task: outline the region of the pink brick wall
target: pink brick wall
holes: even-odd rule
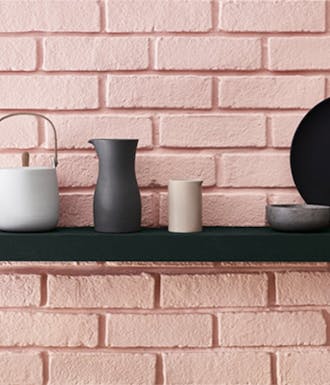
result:
[[[53,118],[58,131],[60,152],[58,174],[61,190],[61,226],[92,225],[92,198],[97,172],[97,161],[94,150],[87,142],[91,137],[140,138],[136,169],[143,198],[143,224],[149,226],[167,225],[167,183],[170,178],[201,177],[204,181],[204,225],[265,225],[264,205],[268,202],[294,202],[299,200],[291,178],[288,157],[291,138],[299,121],[309,108],[329,94],[330,44],[329,26],[330,14],[325,0],[33,0],[0,0],[0,114],[19,109],[42,112]],[[27,147],[36,155],[31,158],[34,164],[47,162],[53,142],[49,130],[40,120],[18,118],[3,122],[0,142],[7,154],[0,154],[0,165],[17,164],[20,159],[14,154]]]
[[[0,385],[7,385],[244,385],[328,385],[330,381],[330,343],[329,338],[330,278],[329,263],[302,264],[186,263],[80,263],[66,263],[0,263]]]
[[[167,225],[167,183],[169,178],[201,177],[204,181],[204,224],[209,225],[265,225],[264,208],[266,203],[295,202],[300,200],[290,176],[288,157],[292,134],[303,114],[317,102],[330,94],[329,79],[330,62],[329,5],[323,0],[34,0],[26,1],[0,0],[0,114],[22,109],[45,113],[54,120],[59,134],[60,160],[58,171],[62,200],[61,225],[92,225],[92,197],[97,171],[97,158],[87,139],[94,137],[138,137],[137,175],[142,192],[143,224],[149,226]],[[330,381],[330,264],[248,264],[214,263],[175,264],[55,263],[49,264],[1,263],[0,271],[0,385],[284,385],[328,385]],[[22,148],[31,148],[33,164],[48,163],[53,137],[43,122],[26,116],[2,123],[0,166],[18,164]]]

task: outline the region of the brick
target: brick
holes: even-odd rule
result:
[[[291,108],[302,109],[310,108],[324,98],[325,80],[323,76],[276,76],[234,77],[224,77],[219,80],[219,106],[223,108],[269,108],[276,109],[278,108],[287,109]]]
[[[100,13],[97,1],[91,0],[87,1],[39,0],[1,0],[1,19],[0,32],[25,32],[36,31],[59,32],[96,32],[100,30]]]
[[[246,306],[266,306],[267,302],[267,276],[264,274],[195,274],[161,275],[161,297],[160,301],[162,307],[186,308],[205,307]]]
[[[95,315],[53,313],[39,312],[29,312],[8,311],[4,312],[0,312],[0,327],[2,331],[0,338],[0,346],[51,346],[56,347],[65,346],[74,347],[78,346],[95,347],[98,341],[98,317]]]
[[[330,368],[329,364],[330,360],[330,351],[310,351],[308,352],[284,352],[278,354],[278,371],[279,385],[311,385],[309,384],[318,385],[324,385],[330,383]]]
[[[223,155],[219,162],[218,183],[220,186],[243,187],[293,187],[294,183],[291,175],[290,168],[289,155],[281,153],[275,154],[230,154],[228,153]]]
[[[187,346],[194,347],[210,347],[212,343],[212,319],[210,315],[204,314],[151,314],[147,315],[139,314],[113,314],[108,316],[107,325],[107,344],[110,346],[125,347],[138,347],[142,346],[149,347],[183,347]]]
[[[36,43],[34,39],[30,38],[12,38],[0,37],[0,51],[7,53],[0,56],[0,71],[32,71],[36,69]]]
[[[33,116],[15,116],[1,122],[1,126],[0,137],[1,139],[0,144],[1,148],[25,148],[23,149],[33,148],[38,146],[38,124],[37,119]]]
[[[106,28],[108,32],[159,32],[163,31],[176,32],[201,32],[208,31],[212,28],[211,9],[211,5],[209,0],[169,0],[165,1],[161,0],[108,0],[106,3]]]
[[[98,107],[98,79],[94,76],[70,76],[66,75],[52,76],[34,75],[33,77],[27,76],[0,76],[0,96],[2,109],[62,109],[94,109]]]
[[[69,37],[52,37],[44,39],[44,62],[43,69],[51,71],[58,70],[75,71],[73,70],[85,71],[126,70],[140,70],[148,68],[148,38],[138,38],[116,37],[112,38],[94,37]]]
[[[260,346],[313,345],[322,345],[326,343],[326,324],[321,313],[308,311],[299,311],[295,312],[271,312],[255,313],[251,312],[235,313],[225,313],[219,314],[219,325],[220,329],[219,344],[222,346]]]
[[[150,275],[144,274],[138,275],[113,275],[99,276],[95,275],[87,276],[49,276],[48,283],[48,306],[60,308],[99,308],[152,308],[154,304],[154,280]]]
[[[325,18],[326,12],[324,0],[301,0],[297,1],[293,0],[284,1],[270,0],[221,0],[219,14],[219,28],[226,31],[277,32],[321,32],[325,31]]]
[[[156,369],[156,356],[151,354],[113,353],[85,353],[76,352],[72,353],[50,353],[50,364],[49,385],[106,385],[116,385],[120,384],[131,385],[155,385]]]
[[[326,70],[330,69],[329,59],[330,61],[330,38],[326,37],[321,37],[302,37],[280,38],[269,38],[269,69],[276,71],[301,70]]]
[[[64,154],[59,154],[59,161],[57,169],[58,182],[60,187],[90,187],[95,185],[98,173],[98,162],[96,154],[83,154],[68,153]],[[31,163],[40,165],[49,166],[51,161],[52,154],[36,154],[31,157]]]
[[[160,145],[166,147],[220,147],[262,147],[266,145],[266,136],[265,117],[260,114],[223,114],[221,115],[163,115],[160,119]]]
[[[268,353],[260,352],[240,352],[234,351],[232,352],[206,352],[164,353],[164,367],[166,383],[171,384],[189,385],[194,384],[212,385],[217,384],[230,384],[271,385],[271,374],[270,357]]]
[[[154,194],[150,193],[145,193],[141,194],[142,215],[141,222],[142,226],[147,227],[151,227],[156,225],[156,218],[158,217],[156,211],[156,207],[155,209],[156,204]]]
[[[135,139],[139,139],[138,148],[152,148],[152,121],[150,116],[110,115],[91,115],[81,114],[77,115],[69,114],[64,115],[51,115],[50,118],[55,124],[58,135],[58,146],[62,149],[91,149],[91,144],[87,141],[94,138]],[[54,144],[53,133],[48,127],[45,131],[46,141],[46,148],[53,148]]]
[[[293,137],[296,130],[300,122],[304,116],[304,114],[278,114],[270,116],[271,138],[271,143],[273,147],[286,148],[290,148]]]
[[[41,358],[39,354],[31,353],[19,353],[1,352],[0,355],[0,385],[43,385],[42,366],[42,362]]]
[[[21,167],[21,156],[18,154],[11,154],[8,156],[10,154],[3,153],[1,153],[0,156],[0,167],[3,168]]]
[[[31,275],[17,274],[0,274],[0,307],[16,307],[36,306],[40,305],[40,276],[32,274]]]
[[[265,217],[266,195],[262,193],[203,193],[203,226],[265,226]],[[160,225],[164,226],[168,224],[168,197],[167,193],[160,193]]]
[[[156,51],[156,69],[179,70],[222,70],[226,69],[241,70],[253,70],[261,68],[261,40],[256,38],[233,38],[211,37],[162,37],[157,40]]]
[[[215,184],[215,161],[213,155],[193,154],[185,154],[181,155],[171,154],[160,154],[158,155],[141,155],[137,157],[136,171],[138,182],[140,186],[167,186],[169,179],[180,179],[199,178],[203,180],[203,186],[210,186]]]
[[[265,226],[265,216],[266,196],[262,193],[241,193],[212,193],[204,195],[203,202],[203,224],[206,226]]]
[[[59,226],[64,227],[76,227],[93,226],[93,194],[89,193],[80,193],[70,192],[68,193],[64,193],[60,195],[60,215]],[[142,226],[153,226],[155,221],[154,208],[154,198],[152,193],[141,193],[142,215],[141,222]]]
[[[277,303],[283,305],[330,305],[330,293],[329,289],[330,285],[330,273],[324,272],[285,272],[283,273],[276,273],[276,289]]]
[[[191,108],[202,109],[211,109],[212,89],[211,78],[199,76],[178,76],[170,75],[164,76],[152,75],[138,76],[134,75],[126,76],[122,75],[118,76],[109,75],[107,81],[107,107],[116,108],[182,108],[187,109]]]
[[[89,226],[93,226],[93,194],[87,193],[79,193],[72,192],[68,193],[64,193],[60,194],[60,212],[59,227],[73,227],[77,226],[82,227]]]
[[[269,204],[303,204],[304,202],[302,198],[297,191],[293,191],[295,192],[287,192],[269,193],[268,196],[268,200]]]

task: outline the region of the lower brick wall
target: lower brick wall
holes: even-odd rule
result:
[[[330,263],[277,263],[86,263],[15,263],[3,262],[0,267],[0,385],[148,385],[191,385],[325,385],[330,383]]]

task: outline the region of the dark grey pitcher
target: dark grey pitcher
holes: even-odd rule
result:
[[[141,199],[135,173],[135,157],[138,140],[114,139],[93,139],[88,142],[94,144],[99,160],[99,172],[94,197],[94,220],[95,230],[101,232],[110,232],[117,233],[134,232],[140,230],[141,218]]]

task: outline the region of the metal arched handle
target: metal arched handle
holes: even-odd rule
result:
[[[57,137],[57,133],[55,127],[55,126],[51,120],[47,117],[43,115],[38,113],[26,112],[18,112],[16,113],[12,113],[4,116],[0,118],[0,122],[11,117],[21,115],[26,115],[39,117],[45,119],[51,126],[53,130],[54,138],[54,153],[55,151],[54,158],[54,166],[57,167],[58,163],[58,154]]]

